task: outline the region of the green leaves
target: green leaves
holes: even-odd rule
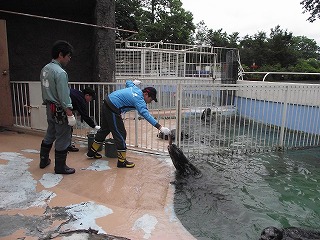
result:
[[[139,32],[133,36],[129,36],[131,40],[137,40],[155,42],[164,41],[162,42],[181,43],[186,43],[190,42],[193,33],[195,29],[195,25],[193,23],[193,16],[191,12],[185,11],[182,7],[182,3],[178,0],[137,0],[133,1],[125,0],[116,0],[116,23],[117,27],[137,31]],[[119,38],[125,39],[129,34],[119,33]]]
[[[299,3],[302,5],[303,5],[303,9],[304,9],[303,13],[307,13],[308,12],[310,13],[310,17],[307,20],[311,22],[313,22],[318,18],[319,20],[320,16],[320,1],[318,0],[304,0]]]

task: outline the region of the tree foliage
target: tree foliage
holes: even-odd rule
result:
[[[138,31],[138,22],[142,13],[142,11],[140,7],[140,1],[138,0],[115,0],[115,10],[116,26],[117,28],[122,29],[134,31]],[[121,32],[117,32],[117,37],[122,39],[126,39],[131,36],[132,36],[132,33],[128,32],[124,32],[120,31]]]
[[[284,30],[278,25],[269,30],[271,35],[267,36],[266,32],[258,32],[252,36],[248,35],[242,38],[239,37],[239,33],[228,34],[221,29],[215,31],[207,27],[203,21],[197,27],[194,39],[194,43],[200,44],[202,43],[217,47],[225,47],[238,48],[240,52],[241,62],[244,69],[248,71],[290,71],[297,70],[301,71],[303,65],[306,70],[315,72],[320,71],[320,68],[309,66],[311,58],[315,61],[320,61],[320,49],[315,40],[310,39],[304,36],[293,36],[293,33]],[[299,67],[294,67],[299,63]]]
[[[138,34],[129,36],[131,40],[138,40],[155,42],[164,41],[162,42],[181,43],[189,42],[195,29],[195,25],[193,23],[193,17],[192,13],[183,9],[182,4],[180,0],[136,0],[132,1],[126,0],[116,0],[116,23],[117,27],[132,30],[138,31]],[[119,38],[124,39],[129,38],[128,34],[120,33]]]
[[[269,50],[267,45],[268,41],[267,37],[265,32],[259,32],[253,36],[246,35],[240,42],[239,46],[240,50],[241,61],[245,62],[247,66],[252,68],[253,70],[259,66],[261,66],[267,64],[269,60],[268,61]]]
[[[193,24],[193,13],[183,10],[181,0],[115,0],[116,6],[116,26],[119,28],[137,31],[137,34],[121,32],[117,35],[119,39],[125,39],[155,42],[163,42],[187,44],[207,45],[218,47],[238,48],[240,52],[241,62],[244,69],[254,71],[283,71],[320,72],[320,49],[315,40],[302,36],[294,36],[293,33],[283,29],[278,25],[271,29],[269,36],[264,32],[258,32],[252,36],[246,35],[241,39],[238,32],[228,34],[222,29],[215,30],[209,29],[203,20],[196,25]],[[304,0],[300,3],[304,6],[305,11],[311,12],[310,22],[320,17],[320,0]]]
[[[311,22],[313,22],[318,18],[319,20],[320,16],[320,0],[304,0],[299,3],[302,5],[303,5],[303,13],[309,12],[310,13],[310,17],[307,20]]]
[[[291,32],[288,33],[287,30],[283,31],[284,30],[281,30],[279,25],[278,24],[275,28],[271,29],[270,37],[268,40],[268,46],[270,53],[269,64],[273,64],[280,63],[282,67],[287,67],[291,64],[295,64],[297,59],[296,60],[295,54],[292,50],[291,48],[292,38],[293,37]]]

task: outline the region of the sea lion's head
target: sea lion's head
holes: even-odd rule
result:
[[[261,233],[259,240],[282,240],[283,238],[283,232],[282,230],[272,226],[265,228]]]

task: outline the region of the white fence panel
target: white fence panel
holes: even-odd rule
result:
[[[176,136],[182,136],[175,139],[176,143],[183,148],[187,155],[201,153],[214,154],[225,151],[237,152],[242,151],[259,151],[318,146],[320,142],[320,104],[316,97],[320,92],[320,86],[316,84],[312,86],[285,84],[227,84],[181,83],[177,81],[173,83],[157,83],[144,81],[140,87],[153,86],[158,90],[158,103],[149,104],[149,110],[158,121],[162,125],[176,130]],[[160,137],[159,131],[144,120],[134,111],[122,115],[127,131],[127,144],[129,148],[163,154],[167,154],[168,141]],[[35,82],[12,82],[13,101],[15,125],[32,129],[36,127],[31,113],[26,106],[30,105],[30,96],[35,94],[39,95],[39,91],[33,92]],[[100,125],[100,110],[105,95],[117,89],[123,88],[126,84],[122,81],[117,83],[70,83],[71,88],[83,89],[88,85],[97,91],[97,98],[88,105],[89,115]],[[78,122],[74,130],[74,136],[85,140],[92,129],[78,118]],[[37,116],[37,118],[47,118],[44,116]]]

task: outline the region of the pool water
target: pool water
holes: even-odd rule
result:
[[[302,150],[292,150],[284,152],[271,152],[248,155],[213,155],[189,159],[203,172],[203,177],[199,179],[188,178],[186,183],[176,184],[174,200],[175,213],[186,229],[197,239],[246,240],[259,239],[261,231],[266,227],[273,226],[281,228],[286,227],[298,227],[320,231],[320,148]]]

